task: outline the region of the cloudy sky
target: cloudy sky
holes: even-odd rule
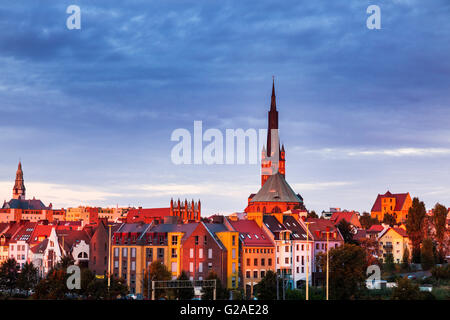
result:
[[[450,2],[446,0],[346,0],[221,1],[209,0],[123,0],[2,0],[0,6],[0,199],[10,199],[18,160],[22,160],[28,197],[34,196],[57,207],[85,205],[162,207],[168,205],[171,197],[202,199],[203,215],[243,211],[249,194],[259,189],[260,165],[174,165],[171,160],[171,151],[176,143],[169,139],[176,128],[185,128],[192,132],[194,120],[202,120],[204,129],[266,128],[273,74],[275,77],[281,137],[287,152],[287,182],[304,197],[306,206],[319,212],[332,206],[368,212],[379,192],[408,192],[424,201],[429,208],[437,202],[450,206]],[[375,3],[381,7],[381,31],[366,28],[367,7]],[[67,7],[73,3],[81,8],[81,30],[67,30]]]

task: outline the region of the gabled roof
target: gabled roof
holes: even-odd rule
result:
[[[306,231],[297,220],[293,217],[289,215],[284,215],[283,218],[283,224],[287,229],[291,230],[291,240],[306,240]]]
[[[383,195],[379,194],[378,195],[373,206],[371,211],[374,212],[381,212],[382,204],[382,198],[390,197],[391,198],[395,198],[396,200],[396,204],[394,210],[395,211],[400,211],[402,208],[407,197],[409,193],[405,193],[393,194],[388,191]]]
[[[392,227],[388,227],[390,228],[386,228],[378,237],[379,239],[383,237],[388,231],[392,229],[392,230],[398,234],[403,237],[408,237],[406,230],[402,229],[404,228]]]
[[[71,249],[83,240],[87,244],[89,244],[90,240],[90,238],[86,232],[85,231],[71,230],[58,230],[56,231],[58,238],[58,240],[60,244],[66,252],[70,252]]]
[[[264,230],[258,226],[256,222],[252,220],[239,220],[237,221],[230,221],[230,223],[235,230],[240,233],[240,239],[242,243],[246,246],[263,246],[265,247],[274,245]]]
[[[18,241],[23,241],[30,242],[31,240],[31,235],[32,235],[37,224],[36,222],[28,222],[24,224],[23,224],[19,230],[15,233],[10,242],[11,243],[15,243]]]
[[[258,192],[255,196],[253,196],[250,202],[293,202],[302,203],[302,201],[292,189],[286,181],[284,177],[278,172],[277,174],[271,175]]]
[[[326,241],[327,236],[326,232],[336,232],[337,234],[337,238],[332,240],[341,240],[343,241],[342,235],[340,233],[338,229],[331,221],[327,219],[313,218],[307,218],[306,222],[310,222],[309,227],[309,229],[310,233],[314,240],[319,241]]]
[[[33,233],[31,236],[30,242],[30,246],[34,245],[38,243],[39,243],[39,237],[44,237],[46,238],[50,236],[51,231],[54,226],[50,225],[46,225],[38,224],[34,229]]]
[[[269,215],[264,215],[263,218],[263,222],[266,226],[271,232],[278,232],[287,230],[287,228],[274,217]]]
[[[184,234],[181,240],[185,240],[195,229],[198,225],[199,223],[174,224],[167,224],[161,223],[163,224],[158,224],[151,227],[147,232],[154,233],[152,232],[159,233],[180,232],[184,233]]]
[[[381,225],[373,225],[366,231],[369,232],[376,232],[378,233],[384,230],[384,227]]]
[[[31,248],[30,250],[35,254],[40,254],[44,253],[44,252],[47,247],[47,245],[49,240],[47,239],[49,238],[45,239],[36,245],[32,247]]]

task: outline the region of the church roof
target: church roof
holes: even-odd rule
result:
[[[301,203],[302,201],[292,189],[281,174],[278,172],[277,174],[271,175],[258,192],[254,197],[253,195],[251,202],[296,202]]]
[[[2,209],[13,209],[34,210],[48,210],[49,208],[45,206],[41,200],[35,199],[23,200],[25,199],[12,199],[8,202],[4,202]]]
[[[399,211],[402,209],[405,202],[407,198],[409,193],[405,193],[393,194],[389,191],[387,191],[384,195],[378,194],[378,195],[373,206],[371,211],[374,212],[381,212],[382,208],[382,199],[385,198],[396,198],[394,211]]]

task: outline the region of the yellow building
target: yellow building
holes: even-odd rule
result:
[[[227,251],[227,282],[226,287],[231,289],[235,289],[238,287],[239,271],[239,232],[226,230],[215,233],[221,242],[225,247]]]
[[[382,222],[385,214],[395,215],[397,223],[403,223],[406,221],[409,209],[412,205],[412,201],[411,197],[409,193],[393,194],[388,191],[384,195],[378,194],[371,211],[371,217],[377,219]]]
[[[393,255],[394,263],[401,263],[403,259],[404,252],[407,247],[411,257],[411,248],[410,241],[408,237],[405,229],[401,227],[399,228],[391,228],[393,227],[387,229],[379,236],[378,240],[383,259],[385,261],[387,254],[391,253]]]

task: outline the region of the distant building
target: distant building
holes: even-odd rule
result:
[[[362,228],[362,227],[359,220],[359,213],[354,211],[344,211],[342,212],[334,212],[330,218],[329,220],[335,225],[337,226],[343,220],[350,224],[351,225],[355,228]]]
[[[393,228],[391,227],[386,229],[380,234],[378,239],[380,248],[382,255],[383,261],[386,261],[387,254],[392,254],[394,259],[394,263],[401,263],[403,258],[404,251],[408,248],[411,257],[411,248],[410,241],[404,228]]]
[[[324,211],[323,209],[321,216],[322,214],[322,217],[326,219],[330,219],[333,214],[333,213],[337,212],[341,212],[341,208],[330,208],[330,210],[328,211]]]
[[[406,221],[409,209],[412,205],[412,201],[411,197],[409,193],[405,193],[393,194],[388,191],[384,195],[378,194],[371,211],[371,217],[379,220],[380,222],[383,221],[385,214],[390,214],[395,216],[397,223],[403,223]]]

